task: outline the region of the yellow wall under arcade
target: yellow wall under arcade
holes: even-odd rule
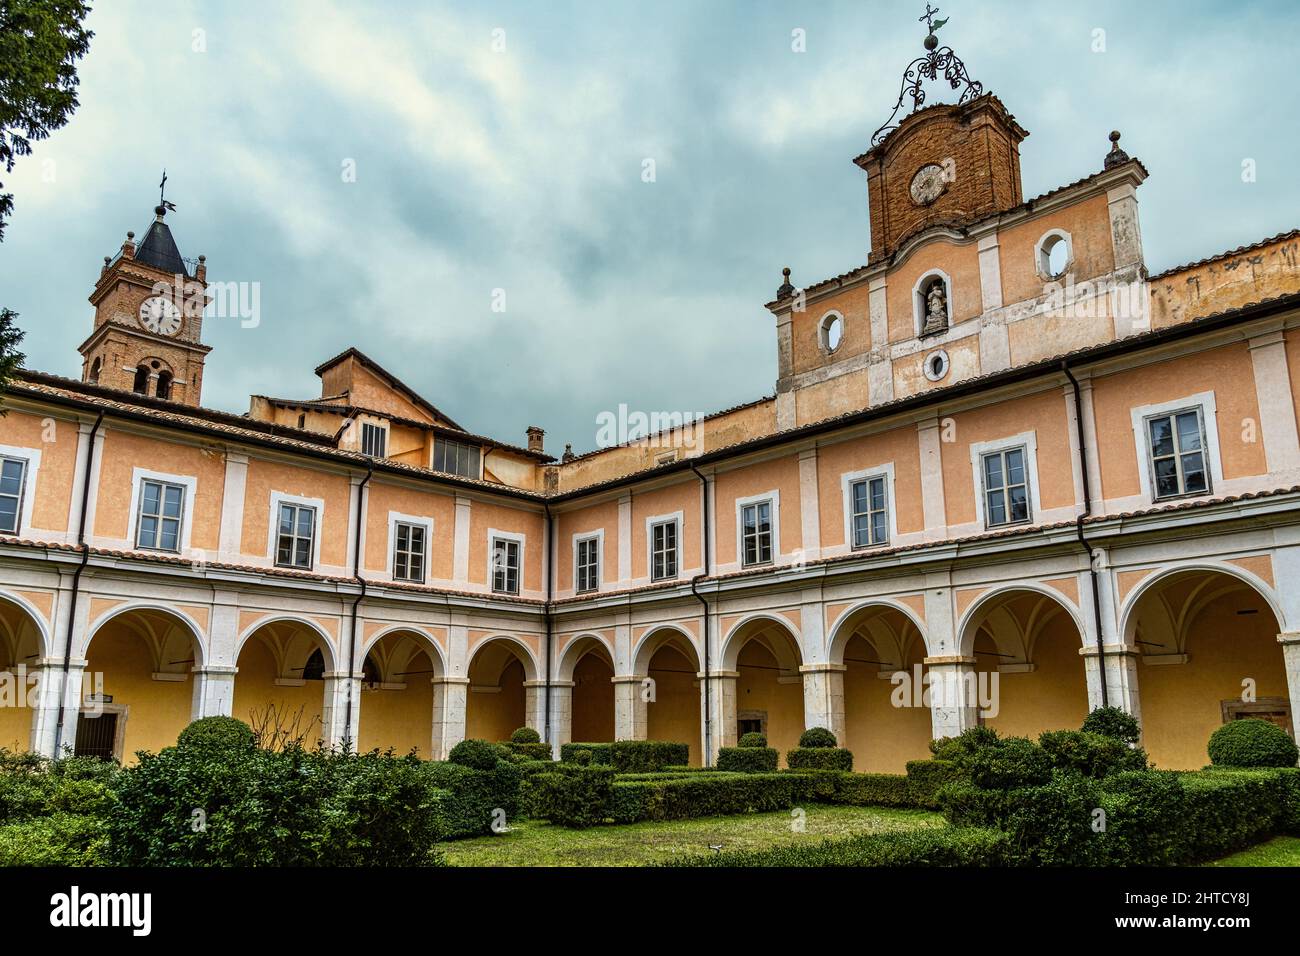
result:
[[[656,652],[649,663],[648,676],[654,680],[655,699],[647,704],[648,740],[684,742],[689,744],[691,766],[701,766],[700,685],[695,676],[698,669],[674,648],[665,645]]]
[[[305,744],[310,747],[324,736],[321,720],[326,684],[318,680],[306,680],[299,686],[276,685],[277,671],[272,652],[259,636],[254,635],[245,644],[238,658],[238,673],[235,680],[232,715],[256,727],[260,721],[264,721],[269,705],[274,705],[282,720],[289,724],[297,721],[298,734],[303,735]]]
[[[521,662],[512,659],[501,672],[498,692],[490,681],[482,679],[471,670],[471,684],[467,697],[466,738],[499,741],[508,740],[513,731],[525,725],[526,699],[524,686],[524,670]]]
[[[736,712],[739,719],[751,713],[762,713],[765,717],[765,727],[769,746],[778,749],[780,767],[785,765],[787,751],[797,746],[804,724],[802,679],[800,675],[782,675],[777,660],[767,648],[757,640],[751,640],[741,651],[738,658],[739,676],[736,689]]]
[[[427,759],[431,756],[434,689],[431,673],[410,675],[396,680],[406,683],[405,689],[389,689],[363,690],[359,712],[358,751],[363,753],[377,748],[381,750],[393,749],[399,754],[415,752],[416,756]],[[432,665],[422,653],[407,665],[411,670],[430,670]]]
[[[604,742],[614,740],[615,720],[613,670],[610,664],[597,653],[586,653],[574,669],[574,685],[572,699],[572,723],[571,738],[577,742]]]
[[[155,680],[151,676],[155,669],[153,656],[143,639],[127,630],[119,620],[107,623],[92,639],[87,656],[87,675],[103,675],[102,690],[92,679],[86,686],[90,691],[111,696],[113,706],[125,706],[128,710],[117,720],[125,722],[125,735],[122,750],[123,763],[133,763],[138,750],[155,752],[175,744],[179,733],[190,723],[193,701],[193,677],[187,671],[181,681]]]
[[[869,642],[856,636],[847,643],[844,656],[847,670],[844,675],[845,738],[840,744],[853,752],[855,772],[904,773],[907,761],[928,758],[933,725],[930,710],[924,704],[924,698],[904,691],[893,682],[879,677],[880,665],[862,662],[880,659]],[[919,664],[923,653],[917,644],[907,663],[908,689],[913,679],[913,664]],[[905,699],[907,706],[894,706],[895,692]]]

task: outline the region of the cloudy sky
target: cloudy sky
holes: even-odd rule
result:
[[[0,253],[0,303],[20,312],[29,367],[78,376],[77,346],[92,327],[88,297],[103,257],[150,223],[162,167],[178,211],[168,218],[184,256],[207,255],[209,278],[259,284],[260,325],[210,320],[204,404],[245,412],[249,393],[318,396],[314,365],[355,344],[470,429],[521,443],[527,424],[546,427],[548,451],[594,447],[597,414],[624,404],[643,411],[706,412],[771,393],[775,377],[775,330],[766,309],[787,263],[804,285],[863,264],[869,244],[865,178],[851,163],[893,108],[902,69],[921,49],[920,3],[716,1],[490,3],[162,2],[97,0],[91,50],[81,67],[81,105],[70,122],[4,179],[17,204]],[[942,37],[1031,133],[1021,149],[1026,197],[1099,170],[1112,127],[1152,174],[1139,193],[1147,263],[1153,272],[1300,225],[1299,135],[1292,59],[1300,18],[1293,4],[1136,3],[942,2]],[[792,30],[804,30],[806,52],[792,51]],[[1242,161],[1254,160],[1255,182],[1243,182]]]

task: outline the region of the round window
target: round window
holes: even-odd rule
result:
[[[1045,278],[1056,279],[1063,277],[1070,265],[1070,252],[1069,243],[1063,235],[1054,234],[1045,238],[1040,247],[1039,269]]]
[[[843,329],[843,318],[837,313],[830,313],[822,320],[821,331],[822,346],[828,353],[836,351],[842,341]]]
[[[927,356],[924,363],[924,372],[928,380],[936,383],[946,377],[950,367],[950,360],[946,351],[938,350]]]

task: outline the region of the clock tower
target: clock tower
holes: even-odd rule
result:
[[[105,257],[101,273],[89,300],[95,309],[93,331],[78,349],[83,357],[82,381],[193,406],[200,404],[204,360],[211,348],[201,342],[202,314],[208,302],[205,256],[199,256],[197,262],[182,257],[165,218],[172,204],[160,200],[154,220],[139,243],[131,231],[115,257]]]

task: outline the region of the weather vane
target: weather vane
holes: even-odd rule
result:
[[[175,204],[165,200],[165,185],[168,177],[164,168],[161,181],[159,185],[160,191],[160,199],[159,208],[164,210],[175,211],[176,207]]]
[[[949,46],[939,48],[936,32],[948,22],[948,18],[937,20],[933,19],[940,11],[927,3],[925,12],[917,21],[925,23],[928,31],[924,41],[925,54],[910,63],[904,73],[899,97],[891,116],[872,136],[871,143],[874,148],[898,125],[894,121],[908,96],[912,101],[912,111],[919,109],[926,99],[921,82],[926,79],[934,80],[940,76],[954,89],[966,84],[958,103],[964,103],[983,95],[983,85],[971,80],[964,64]]]

